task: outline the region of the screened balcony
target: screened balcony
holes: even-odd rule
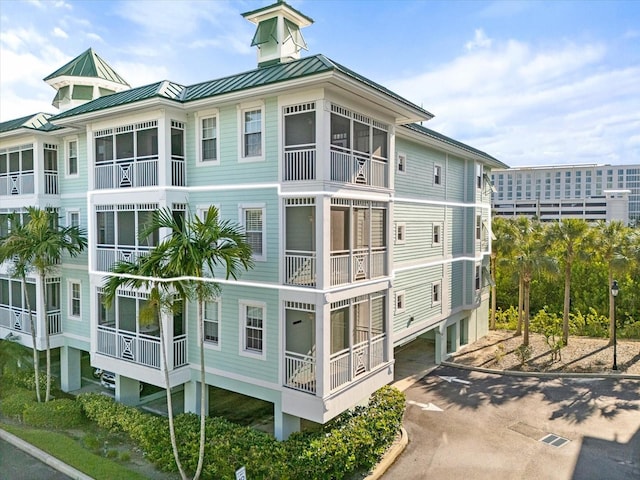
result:
[[[0,196],[18,195],[27,194],[33,194],[35,185],[33,144],[12,148],[11,151],[5,149],[0,151]]]
[[[313,198],[303,198],[301,199],[286,199],[286,206],[285,262],[285,276],[284,283],[290,285],[316,287],[317,259],[315,244],[315,202]]]
[[[31,334],[32,332],[29,312],[21,281],[13,278],[0,278],[0,326],[16,332]],[[59,302],[60,298],[60,278],[51,278],[46,281],[47,297],[46,322],[50,336],[62,333],[61,315]],[[36,335],[41,334],[37,310],[32,307],[37,305],[35,283],[27,282],[27,293],[29,297],[29,302],[32,308],[31,312],[36,326]]]

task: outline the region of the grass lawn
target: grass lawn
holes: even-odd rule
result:
[[[89,452],[76,441],[64,434],[21,426],[0,423],[1,428],[11,433],[97,480],[110,480],[118,478],[133,480],[147,480],[146,476],[131,470],[111,460]]]

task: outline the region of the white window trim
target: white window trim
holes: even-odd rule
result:
[[[402,313],[406,311],[406,292],[404,291],[399,291],[395,293],[395,302],[394,306],[396,315],[397,314]],[[401,303],[401,307],[398,307],[398,303],[399,299]]]
[[[484,169],[482,164],[477,162],[476,166],[475,177],[474,182],[475,180],[476,186],[475,184],[476,189],[480,190],[483,188],[484,178]]]
[[[208,301],[212,302],[217,302],[218,306],[218,342],[214,343],[203,338],[205,348],[212,350],[221,351],[222,337],[222,297],[217,297]],[[203,307],[203,322],[205,321],[204,316],[204,304]]]
[[[442,245],[443,241],[443,237],[444,227],[442,223],[433,223],[432,236],[432,246],[438,246]],[[439,227],[439,238],[437,242],[435,239],[435,229]]]
[[[72,225],[71,218],[72,214],[78,214],[78,226],[82,225],[81,224],[81,220],[80,211],[79,209],[66,209],[66,225],[69,227],[73,226]]]
[[[474,224],[475,231],[474,236],[476,241],[482,241],[482,215],[480,214],[476,214],[475,225]]]
[[[198,167],[215,166],[220,165],[220,146],[221,142],[220,133],[220,117],[218,109],[211,110],[208,110],[197,113],[195,117],[196,123],[196,166]],[[216,137],[217,141],[216,146],[216,160],[212,160],[202,161],[202,120],[207,119],[208,118],[216,118]]]
[[[402,152],[398,152],[397,155],[397,166],[396,171],[401,174],[406,174],[407,170],[407,160],[408,158],[406,153]],[[401,164],[403,168],[401,170]]]
[[[265,160],[265,118],[266,114],[264,101],[249,103],[237,105],[238,116],[237,114],[238,126],[238,163],[244,163],[259,162]],[[261,155],[255,156],[245,156],[244,147],[244,113],[253,110],[261,110]]]
[[[67,279],[67,308],[68,306],[67,314],[68,318],[75,321],[80,321],[82,317],[82,284],[80,280],[74,279]],[[72,288],[73,284],[77,284],[80,288],[79,293],[80,291],[79,305],[80,311],[78,315],[73,315],[73,298],[72,296],[73,292]]]
[[[75,178],[79,177],[80,164],[79,159],[79,142],[78,137],[72,137],[64,140],[64,167],[65,177],[70,178]],[[69,172],[69,159],[70,145],[71,141],[76,143],[76,162],[77,172],[73,174]]]
[[[404,222],[397,222],[396,224],[395,239],[395,243],[399,245],[401,244],[405,244],[406,242],[406,223]],[[402,232],[402,238],[398,238],[400,237],[400,232]]]
[[[258,255],[252,254],[253,260],[262,262],[267,261],[267,241],[266,237],[267,235],[266,228],[267,224],[266,211],[266,203],[250,203],[248,204],[239,204],[238,208],[239,224],[245,229],[246,225],[244,211],[248,209],[258,209],[262,210],[262,254]]]
[[[442,302],[442,294],[443,296],[442,287],[442,283],[441,281],[437,281],[432,283],[431,293],[432,297],[432,306],[436,306],[441,304]],[[437,285],[438,289],[438,295],[439,299],[435,300],[433,295],[434,289]]]
[[[239,306],[239,355],[242,356],[262,360],[266,360],[266,332],[267,314],[266,303],[258,301],[240,299],[238,302]],[[247,350],[245,346],[246,342],[246,307],[257,307],[262,308],[263,315],[262,322],[262,351],[258,352]]]
[[[482,267],[479,263],[475,265],[474,274],[474,290],[477,292],[481,290],[482,288]]]
[[[433,168],[433,172],[432,181],[433,185],[436,186],[440,187],[444,184],[443,179],[444,172],[443,168],[441,164],[436,163]],[[436,182],[436,169],[439,168],[440,172],[439,178],[439,182]]]

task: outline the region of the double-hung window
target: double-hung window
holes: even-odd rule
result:
[[[241,335],[242,339],[241,350],[241,354],[252,356],[264,357],[266,352],[265,337],[265,305],[259,302],[248,302],[240,301],[241,326],[242,330]]]
[[[433,184],[436,185],[441,185],[442,183],[442,167],[443,166],[435,164],[437,165],[434,165],[434,171]]]
[[[442,241],[442,226],[439,224],[434,224],[433,227],[433,235],[432,244],[435,245],[440,245]]]
[[[78,144],[77,140],[72,140],[67,143],[67,147],[66,151],[67,157],[67,175],[72,176],[78,175]]]
[[[203,308],[204,312],[204,340],[206,344],[219,345],[220,341],[220,317],[221,305],[219,300],[213,300],[211,301],[204,302]]]
[[[74,317],[80,317],[81,313],[81,283],[72,281],[69,284],[69,316]]]
[[[242,156],[246,158],[251,157],[258,157],[262,156],[262,116],[263,114],[261,109],[242,110]]]
[[[264,207],[243,206],[245,207],[241,207],[241,214],[242,218],[241,222],[244,227],[247,241],[251,247],[254,260],[266,260],[265,237],[265,222]]]
[[[218,158],[218,137],[217,133],[218,129],[216,116],[201,118],[201,162],[215,162]]]
[[[441,283],[439,280],[438,282],[434,282],[432,285],[432,305],[437,305],[441,303]]]

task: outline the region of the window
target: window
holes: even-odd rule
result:
[[[71,176],[74,175],[78,175],[78,142],[75,140],[68,142],[66,151],[67,155],[67,174]]]
[[[402,223],[396,223],[396,244],[404,244],[406,240],[406,225],[403,221]]]
[[[70,227],[79,227],[80,225],[80,213],[77,211],[69,211],[68,214],[67,225]]]
[[[265,304],[257,303],[240,302],[242,337],[241,354],[257,355],[264,357],[265,353],[264,334]]]
[[[217,150],[217,119],[214,115],[214,117],[201,118],[201,155],[200,160],[203,162],[216,161],[218,157]]]
[[[480,290],[481,286],[481,267],[480,265],[476,265],[475,270],[475,291]]]
[[[407,157],[405,153],[398,152],[397,168],[398,172],[400,172],[405,173],[407,165],[406,166],[407,158]]]
[[[433,245],[437,245],[441,244],[442,238],[442,226],[439,224],[434,224],[433,227]]]
[[[396,305],[395,307],[396,313],[401,313],[405,311],[405,292],[403,291],[398,291],[395,296],[396,300]]]
[[[437,305],[441,303],[441,282],[436,282],[432,284],[432,305]]]
[[[481,240],[482,228],[482,216],[480,215],[476,215],[476,219],[475,236],[476,240]]]
[[[69,316],[74,317],[80,317],[81,313],[81,285],[79,282],[71,281],[69,284]]]
[[[254,260],[266,260],[265,241],[265,235],[264,228],[265,224],[264,217],[264,208],[241,207],[242,217],[242,223],[244,227],[247,240],[252,249]]]
[[[434,165],[434,177],[433,181],[434,185],[441,185],[442,183],[442,169],[441,165]]]
[[[219,345],[220,341],[220,320],[221,304],[219,300],[213,300],[211,301],[204,302],[203,308],[204,312],[204,341],[208,344]]]
[[[242,157],[260,157],[262,154],[262,109],[254,109],[252,110],[246,110],[242,112]]]
[[[476,188],[480,189],[482,188],[483,172],[483,168],[482,164],[476,164]]]

